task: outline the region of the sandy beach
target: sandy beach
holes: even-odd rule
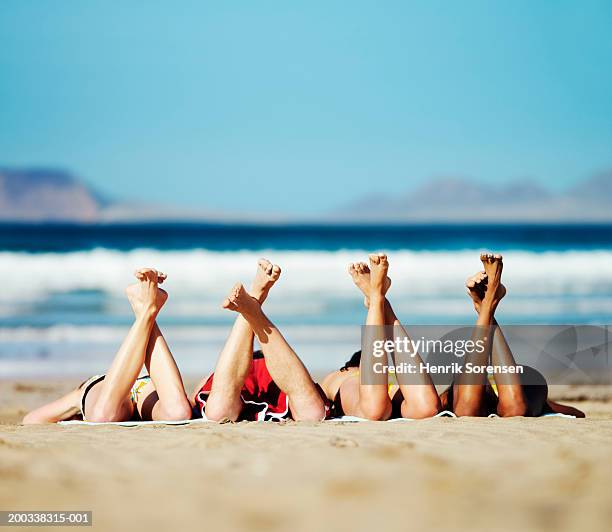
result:
[[[553,389],[550,394],[586,411],[588,419],[435,419],[403,423],[249,423],[151,427],[19,426],[19,419],[26,410],[67,390],[72,382],[9,380],[0,382],[0,498],[2,510],[92,510],[94,527],[101,530],[136,528],[156,531],[197,529],[226,530],[407,530],[608,530],[612,515],[612,495],[608,486],[612,475],[612,387]]]

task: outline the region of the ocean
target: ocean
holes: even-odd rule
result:
[[[612,322],[612,225],[378,225],[374,226],[324,225],[247,225],[154,223],[114,225],[36,224],[0,224],[0,274],[4,282],[0,295],[0,376],[88,374],[105,370],[133,318],[123,292],[137,267],[152,266],[169,274],[164,287],[171,295],[158,320],[184,373],[203,374],[214,367],[214,362],[235,315],[219,307],[224,296],[237,281],[249,284],[259,257],[265,257],[282,266],[283,274],[264,307],[313,372],[340,366],[360,344],[360,327],[366,315],[362,300],[346,271],[349,262],[366,260],[368,252],[383,250],[389,254],[392,285],[388,298],[405,324],[469,324],[475,319],[473,309],[464,289],[465,279],[480,269],[479,254],[483,249],[504,253],[504,282],[509,290],[497,313],[501,324],[606,324]]]

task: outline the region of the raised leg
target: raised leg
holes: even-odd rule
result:
[[[245,379],[249,372],[252,364],[254,333],[250,324],[240,313],[233,326],[229,336],[219,357],[215,368],[212,388],[206,403],[205,412],[208,419],[219,421],[223,419],[228,419],[235,421],[239,416],[243,406],[240,395]],[[280,276],[281,270],[279,266],[271,264],[267,259],[260,259],[250,293],[261,304],[265,301],[270,289]],[[224,308],[230,304],[227,299],[224,303]]]
[[[152,382],[147,385],[140,395],[137,406],[139,410],[141,418],[145,420],[182,420],[191,418],[191,406],[187,398],[181,375],[175,360],[163,335],[156,321],[150,335],[144,363]],[[128,287],[126,293],[135,314],[138,315],[141,311],[143,302],[140,298],[139,286],[135,284]],[[160,289],[158,299],[166,301],[167,293]],[[140,271],[135,273],[139,281],[141,276]],[[158,281],[166,280],[165,276]]]
[[[501,283],[501,276],[503,264],[501,255],[494,255],[489,253],[480,255],[488,281],[471,341],[481,343],[485,346],[481,352],[475,351],[469,355],[469,362],[476,366],[485,366],[490,358],[493,341],[492,335],[496,334],[492,327],[495,311],[500,301],[505,294],[505,289]],[[486,387],[486,375],[481,375],[476,382],[473,375],[461,375],[453,386],[453,410],[457,416],[477,416],[484,415],[484,403]]]
[[[512,372],[507,374],[495,374],[494,377],[498,395],[497,414],[502,417],[523,416],[528,414],[535,415],[541,413],[546,397],[546,393],[536,402],[540,405],[532,404],[529,409],[528,398],[522,384],[520,375]],[[495,327],[495,332],[491,354],[491,360],[494,365],[505,366],[515,366],[516,362],[504,334],[494,317],[491,324]],[[487,274],[483,270],[468,278],[466,284],[468,294],[472,300],[476,312],[480,313],[487,286]],[[505,287],[501,285],[502,293],[506,293]],[[533,399],[536,399],[536,394],[533,394]]]
[[[160,296],[158,289],[158,272],[152,269],[142,270],[142,276],[138,285],[139,297],[142,301],[142,305],[130,330],[118,351],[103,381],[92,388],[87,397],[85,408],[86,418],[91,421],[123,421],[131,418],[133,414],[133,406],[130,396],[130,391],[139,374],[144,363],[150,336],[158,313],[164,301]]]
[[[367,350],[362,352],[360,363],[360,378],[357,402],[346,401],[347,412],[362,417],[373,420],[387,420],[391,414],[392,406],[388,391],[388,374],[378,375],[380,381],[373,384],[364,383],[364,376],[373,371],[375,363],[381,361],[373,359],[373,354]],[[368,297],[369,301],[366,322],[368,342],[379,342],[387,340],[387,331],[385,317],[386,300],[385,295],[390,283],[387,276],[389,264],[386,254],[381,253],[370,255],[370,274],[369,278],[370,282]],[[342,397],[355,397],[355,393],[347,394]],[[345,386],[354,386],[353,382],[346,382]]]
[[[399,389],[402,396],[401,411],[402,417],[417,419],[435,416],[440,410],[440,400],[432,381],[428,374],[419,373],[406,378],[398,376]],[[356,285],[364,295],[364,303],[367,309],[370,303],[370,268],[364,263],[349,264],[349,273]],[[409,338],[409,335],[397,317],[388,298],[385,298],[384,322],[387,327],[392,325],[395,335]],[[422,361],[421,356],[417,353],[411,358],[410,363],[420,365]],[[385,295],[391,285],[391,280],[387,277],[384,284]],[[401,364],[403,355],[395,355],[395,364]]]
[[[276,384],[288,397],[290,409],[294,419],[319,421],[325,418],[325,408],[323,400],[305,366],[279,331],[263,312],[260,302],[254,297],[247,293],[241,283],[234,286],[224,304],[225,308],[238,312],[243,316],[254,332],[261,346],[269,373]]]

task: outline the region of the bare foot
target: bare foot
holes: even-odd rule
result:
[[[386,254],[382,253],[378,253],[369,255],[370,265],[370,299],[375,295],[384,295],[385,279],[386,279],[389,265]]]
[[[500,254],[483,253],[480,258],[483,264],[486,277],[486,288],[482,302],[484,304],[489,304],[494,310],[500,301],[505,295],[506,291],[505,287],[501,284],[501,278],[503,267],[503,260]]]
[[[466,280],[466,284],[467,292],[473,302],[476,312],[479,313],[481,303],[486,291],[486,283],[487,277],[485,271],[480,271]]]
[[[131,306],[135,314],[138,315],[142,312],[143,302],[140,298],[140,284],[134,284],[128,286],[125,290],[127,296]],[[158,288],[158,294],[156,302],[157,309],[160,310],[168,299],[168,294],[165,290]]]
[[[150,311],[156,314],[161,308],[157,305],[158,291],[158,278],[159,276],[157,271],[153,269],[145,269],[140,271],[139,293],[140,293],[139,297],[142,302],[142,312],[144,313]]]
[[[270,289],[279,278],[281,274],[281,268],[277,265],[273,265],[268,259],[263,258],[258,261],[258,266],[255,277],[251,286],[250,294],[258,300],[261,305],[264,302],[268,295]]]
[[[367,264],[361,262],[356,263],[349,264],[348,270],[355,284],[364,295],[364,305],[369,308],[370,280],[370,270]],[[385,279],[383,294],[386,294],[391,285],[391,279],[387,276]]]
[[[135,270],[134,275],[139,281],[143,280],[143,278],[146,272],[152,271],[152,269],[148,268],[142,268]],[[157,280],[158,284],[162,284],[167,278],[167,276],[165,273],[157,271]]]
[[[241,283],[237,283],[231,290],[227,298],[222,302],[222,307],[226,309],[238,312],[245,315],[252,314],[260,308],[260,305],[257,299],[249,294]]]
[[[160,310],[165,303],[168,297],[167,292],[158,288],[157,283],[166,279],[166,275],[153,269],[143,268],[134,273],[140,282],[126,287],[126,294],[135,314],[139,316],[147,306],[156,312]]]

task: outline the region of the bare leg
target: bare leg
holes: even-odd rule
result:
[[[481,353],[476,351],[470,355],[470,362],[476,366],[482,366],[486,365],[490,357],[493,340],[491,337],[494,314],[498,304],[505,294],[505,289],[501,283],[501,276],[503,264],[501,255],[489,254],[480,255],[488,281],[486,290],[480,306],[480,310],[472,338],[474,342],[481,343],[485,346]],[[457,416],[478,416],[484,414],[484,396],[486,387],[485,376],[482,376],[481,382],[467,382],[466,376],[461,375],[453,386],[453,410]]]
[[[148,384],[140,395],[138,407],[142,419],[149,420],[182,420],[191,418],[191,407],[186,395],[180,372],[165,339],[162,334],[157,322],[155,322],[149,339],[144,363],[153,383]],[[139,315],[143,303],[140,297],[139,285],[128,286],[126,293],[135,314]],[[159,288],[159,299],[166,301],[167,293]],[[141,274],[137,271],[136,276],[140,280]],[[159,282],[163,282],[164,278],[159,278]]]
[[[401,406],[402,417],[417,419],[435,416],[441,409],[440,400],[432,381],[429,375],[420,373],[410,377],[409,384],[404,378],[398,377],[399,388],[403,398]],[[349,266],[349,273],[356,285],[364,293],[364,305],[369,309],[370,297],[370,268],[364,263],[356,263]],[[387,297],[385,303],[385,325],[394,327],[394,332],[403,337],[410,337],[398,319]],[[417,352],[411,359],[412,364],[421,365],[422,359]],[[385,295],[391,284],[391,280],[387,277],[385,281],[384,291]],[[401,363],[399,357],[395,359],[396,364]]]
[[[299,358],[279,331],[264,313],[258,300],[254,297],[248,294],[241,284],[236,284],[223,304],[225,308],[238,312],[245,318],[260,342],[268,370],[272,378],[277,385],[289,398],[289,406],[294,419],[319,421],[325,418],[325,410],[324,403],[309,373]]]
[[[240,313],[235,322],[215,367],[212,389],[206,402],[205,412],[208,419],[218,421],[226,418],[235,421],[239,416],[243,406],[240,396],[245,379],[249,372],[252,364],[254,334],[250,324]],[[266,299],[270,289],[280,276],[281,270],[279,266],[271,264],[267,259],[260,259],[255,277],[251,289],[250,294],[262,304]],[[224,305],[228,304],[227,300]]]
[[[366,324],[369,328],[373,341],[386,341],[385,318],[385,286],[389,287],[386,280],[389,265],[387,257],[384,253],[370,254],[370,279],[369,302]],[[362,352],[360,367],[361,381],[359,387],[359,396],[358,403],[354,406],[355,414],[372,420],[387,420],[391,414],[392,406],[388,391],[388,377],[385,372],[383,382],[372,384],[363,384],[364,375],[372,370],[374,360],[370,359],[371,353]]]
[[[137,378],[144,363],[147,347],[157,314],[163,304],[159,297],[158,290],[158,274],[154,269],[143,270],[143,276],[139,283],[140,297],[143,303],[134,323],[116,355],[103,381],[92,388],[87,398],[86,405],[86,418],[91,421],[123,421],[131,418],[133,414],[133,406],[130,397],[130,390]]]
[[[527,411],[527,403],[519,374],[495,374],[494,378],[498,392],[498,401],[497,414],[503,417],[524,416]],[[491,360],[494,365],[515,366],[516,362],[504,335],[495,318],[493,318],[492,324],[496,328],[492,349]],[[475,310],[479,313],[486,289],[487,283],[487,274],[482,270],[467,280],[466,285],[468,293],[474,304]],[[505,295],[505,287],[500,284],[500,288]]]
[[[585,417],[584,413],[573,407],[556,403],[547,398],[547,384],[523,384],[519,375],[510,373],[494,376],[498,391],[498,399],[497,414],[503,417],[518,416],[527,416],[541,415],[546,404],[553,411],[573,415],[577,417]],[[516,362],[504,335],[495,317],[492,324],[497,326],[492,349],[492,361],[494,365],[515,366]],[[468,294],[473,301],[476,312],[480,312],[481,303],[485,293],[487,282],[487,274],[482,271],[469,278],[466,283]],[[505,290],[502,284],[504,294]]]

